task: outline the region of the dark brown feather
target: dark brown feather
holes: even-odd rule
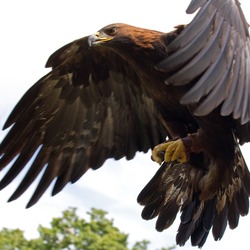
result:
[[[163,163],[155,175],[138,196],[138,202],[143,206],[142,217],[147,220],[157,217],[156,230],[161,231],[171,226],[180,211],[180,224],[176,238],[177,244],[184,245],[189,238],[192,244],[199,247],[203,246],[211,229],[215,240],[221,239],[228,223],[230,228],[237,227],[240,216],[246,215],[249,209],[250,175],[238,145],[250,141],[250,59],[250,41],[247,23],[237,0],[216,1],[192,0],[188,9],[188,13],[198,10],[197,15],[189,25],[179,25],[171,32],[167,33],[135,27],[121,23],[108,25],[94,35],[76,40],[64,46],[52,54],[47,62],[46,67],[52,67],[51,71],[32,86],[20,100],[5,123],[4,128],[12,127],[0,145],[0,169],[5,168],[12,160],[12,164],[0,183],[0,189],[5,188],[23,169],[29,161],[33,160],[26,174],[9,201],[15,200],[22,195],[41,172],[42,176],[27,206],[33,206],[54,181],[52,195],[58,194],[69,182],[74,183],[89,169],[99,169],[109,157],[118,160],[124,157],[130,161],[138,151],[145,152],[167,139],[172,141],[179,138],[184,142],[189,159],[186,163],[171,162]]]
[[[206,200],[202,200],[202,181],[209,173],[202,168],[194,166],[198,163],[193,164],[171,163],[164,163],[138,196],[138,203],[144,206],[142,213],[143,219],[151,219],[157,217],[156,225],[156,229],[161,231],[169,227],[175,219],[178,212],[181,211],[180,222],[176,239],[177,244],[183,246],[190,237],[193,246],[202,247],[211,229],[215,240],[221,239],[228,223],[231,229],[237,227],[240,215],[243,216],[248,213],[249,205],[249,200],[243,180],[247,178],[249,184],[250,178],[249,172],[240,151],[239,147],[235,145],[235,164],[233,168],[227,170],[231,173],[229,178],[226,182],[227,173],[224,174],[225,178],[222,183],[218,186],[218,189],[212,197],[207,197]]]
[[[35,179],[41,170],[45,167],[45,171],[28,205],[30,206],[36,203],[54,179],[56,179],[52,193],[54,195],[62,190],[68,182],[75,182],[90,168],[96,169],[102,166],[105,160],[109,158],[119,159],[123,157],[131,160],[137,151],[146,152],[156,144],[164,140],[167,134],[162,126],[152,100],[142,84],[138,75],[128,62],[112,51],[102,47],[89,48],[87,36],[69,44],[58,50],[50,57],[46,66],[53,66],[52,71],[42,78],[33,86],[27,92],[16,106],[6,122],[5,128],[15,124],[1,144],[0,149],[1,156],[0,167],[4,168],[11,160],[18,156],[16,161],[0,183],[0,188],[4,188],[17,176],[37,150],[39,150],[33,164],[21,183],[9,200],[13,200],[19,197]],[[43,159],[39,165],[37,159]]]

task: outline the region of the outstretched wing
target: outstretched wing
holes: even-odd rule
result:
[[[158,65],[158,69],[165,72],[172,72],[166,82],[177,86],[195,83],[181,99],[181,104],[186,104],[199,103],[199,104],[194,114],[198,116],[207,115],[213,110],[221,104],[221,115],[226,116],[232,114],[234,119],[239,119],[242,125],[250,121],[250,41],[249,37],[248,24],[242,12],[238,0],[231,0],[221,1],[213,0],[209,1],[203,0],[193,0],[187,10],[187,13],[193,13],[199,8],[198,13],[192,21],[172,43],[167,47],[167,51],[171,55]]]
[[[150,148],[165,139],[166,134],[157,118],[153,103],[142,86],[136,73],[127,62],[113,52],[107,50],[102,46],[89,47],[88,38],[84,37],[69,44],[56,51],[49,59],[46,66],[53,67],[52,71],[42,78],[28,90],[13,110],[4,127],[13,126],[3,141],[0,146],[0,169],[4,168],[9,162],[15,159],[11,167],[0,183],[1,190],[8,185],[19,173],[34,155],[36,155],[27,173],[10,200],[18,198],[36,178],[39,173],[45,168],[44,174],[39,183],[36,190],[27,206],[31,206],[36,203],[53,180],[56,179],[52,194],[59,193],[67,183],[77,181],[89,168],[97,169],[109,158],[121,159],[124,155],[127,159],[132,159],[137,151],[145,152]]]

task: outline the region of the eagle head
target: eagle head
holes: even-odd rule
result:
[[[121,24],[112,24],[107,26],[106,26],[100,30],[93,34],[89,36],[88,40],[89,46],[104,44],[105,43],[112,40],[117,37],[118,34],[120,34],[119,30],[121,30],[121,27],[125,26]]]

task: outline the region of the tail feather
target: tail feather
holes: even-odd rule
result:
[[[234,197],[231,202],[231,206],[229,206],[228,213],[228,218],[229,226],[231,229],[235,229],[238,226],[240,214],[237,203],[236,198]]]
[[[201,242],[205,242],[208,236],[209,232],[210,231],[207,231],[203,228],[202,223],[200,223],[192,234],[191,237],[191,244],[194,246],[199,246],[203,243]]]
[[[228,206],[225,206],[221,212],[216,214],[215,219],[213,225],[213,227],[212,231],[214,238],[216,241],[221,239],[223,236],[227,226],[227,222]]]
[[[173,201],[172,201],[163,206],[161,211],[160,212],[158,216],[158,218],[156,222],[156,227],[157,231],[161,232],[162,231],[165,229],[170,227],[173,223],[177,215],[178,211],[178,205]]]
[[[202,194],[202,189],[204,182],[204,177],[210,173],[205,168],[189,163],[176,163],[178,162],[163,163],[155,175],[138,196],[138,203],[144,206],[142,213],[142,217],[147,220],[157,217],[156,228],[158,231],[162,231],[172,225],[179,211],[180,213],[180,223],[176,237],[176,243],[182,247],[190,238],[192,246],[202,247],[205,243],[210,231],[211,231],[215,240],[221,240],[228,224],[231,229],[237,228],[239,221],[239,217],[247,215],[249,210],[250,182],[250,174],[240,150],[236,144],[235,149],[235,156],[234,165],[225,172],[225,176],[222,177],[223,181],[217,184],[217,190],[213,195],[209,195],[205,200]],[[200,183],[203,179],[203,184]]]

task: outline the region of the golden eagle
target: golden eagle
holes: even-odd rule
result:
[[[5,123],[4,128],[12,126],[0,146],[0,170],[12,161],[12,165],[0,182],[0,189],[5,188],[20,172],[30,160],[34,156],[31,166],[9,201],[14,200],[21,196],[42,170],[44,170],[42,177],[27,207],[34,205],[54,180],[52,196],[61,191],[68,182],[75,183],[89,168],[97,169],[109,158],[120,159],[124,157],[131,160],[137,151],[146,152],[152,148],[152,159],[161,165],[158,171],[138,196],[138,202],[144,206],[142,213],[143,219],[151,219],[157,217],[156,230],[161,231],[171,226],[178,212],[181,211],[181,220],[176,239],[177,244],[182,245],[190,238],[192,245],[202,247],[211,229],[215,240],[222,238],[227,225],[231,228],[237,227],[240,215],[246,215],[249,209],[250,175],[240,150],[239,145],[250,141],[250,45],[248,25],[239,4],[238,0],[192,0],[186,13],[198,11],[192,22],[187,25],[179,25],[171,32],[167,33],[135,27],[119,23],[108,25],[92,35],[74,41],[59,49],[50,56],[46,65],[53,69],[26,92],[14,109]]]

